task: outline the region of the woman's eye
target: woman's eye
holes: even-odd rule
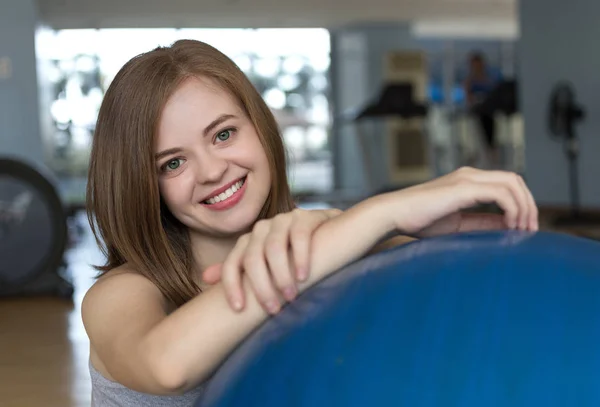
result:
[[[226,130],[225,130],[217,134],[217,139],[220,141],[226,141],[230,138],[232,130],[230,129]]]
[[[164,167],[165,170],[176,170],[181,164],[181,160],[179,159],[174,159],[167,162]]]

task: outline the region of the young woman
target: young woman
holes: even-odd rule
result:
[[[284,149],[275,119],[255,89],[234,63],[216,49],[197,41],[180,41],[168,48],[159,48],[130,60],[117,74],[105,96],[98,119],[89,172],[88,199],[90,222],[107,259],[98,280],[86,295],[82,308],[83,320],[91,342],[90,361],[94,406],[185,406],[193,404],[206,381],[223,360],[253,329],[308,287],[347,264],[363,256],[392,234],[420,237],[473,229],[510,228],[537,230],[537,208],[521,177],[510,173],[480,171],[466,168],[419,186],[370,198],[345,211],[303,211],[295,209],[287,182]],[[460,210],[481,202],[496,202],[505,210],[504,216],[462,215]]]

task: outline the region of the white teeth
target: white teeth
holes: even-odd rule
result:
[[[233,185],[225,191],[222,193],[203,202],[209,204],[212,204],[217,203],[225,200],[233,195],[240,189],[244,182],[243,180],[240,180]]]

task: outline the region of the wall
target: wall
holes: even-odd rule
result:
[[[534,195],[541,205],[564,205],[569,203],[568,165],[561,143],[551,140],[547,128],[547,104],[552,87],[559,80],[568,79],[574,84],[579,101],[587,108],[588,118],[577,129],[581,141],[580,170],[581,202],[583,206],[600,207],[600,183],[598,179],[600,172],[600,105],[598,97],[600,93],[600,55],[597,51],[597,43],[600,36],[600,26],[597,21],[600,14],[600,2],[593,0],[522,0],[520,4],[521,39],[519,46],[521,93],[525,124],[526,150],[526,177]]]
[[[0,57],[4,63],[3,75],[0,75],[0,155],[9,155],[26,158],[38,163],[42,163],[43,155],[39,126],[39,114],[35,51],[35,44],[36,8],[34,0],[0,0]]]

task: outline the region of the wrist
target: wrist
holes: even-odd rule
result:
[[[397,220],[399,211],[397,201],[394,197],[394,193],[386,193],[369,198],[359,205],[364,205],[364,210],[367,214],[370,223],[369,227],[379,232],[377,234],[383,237],[395,234],[399,231],[399,228]]]

